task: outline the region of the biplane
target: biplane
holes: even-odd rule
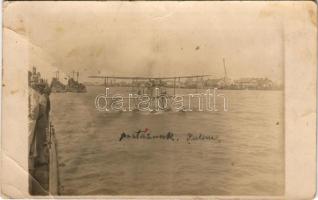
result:
[[[173,95],[169,95],[173,97],[176,95],[176,88],[181,86],[180,81],[182,79],[196,79],[195,89],[199,89],[199,81],[203,79],[205,77],[211,77],[216,75],[199,75],[177,76],[156,77],[134,76],[127,77],[123,76],[89,76],[89,78],[103,79],[104,81],[104,86],[107,87],[112,86],[108,84],[110,80],[130,80],[132,81],[131,85],[133,91],[137,86],[137,88],[142,89],[141,94],[144,94],[145,90],[143,89],[147,88],[148,90],[152,90],[155,88],[161,88],[161,89],[167,86],[164,81],[173,81],[173,85],[169,88],[173,88]],[[225,83],[228,80],[227,73],[225,62],[225,59],[223,57],[224,77],[219,80],[223,79]]]
[[[135,76],[128,77],[122,76],[89,76],[89,78],[103,79],[104,81],[104,86],[106,87],[110,87],[109,81],[112,80],[131,80],[131,84],[132,90],[137,89],[141,89],[143,90],[139,90],[141,94],[145,94],[143,93],[148,92],[156,88],[160,88],[161,89],[167,87],[167,85],[165,81],[173,81],[173,86],[172,84],[173,92],[173,96],[175,96],[176,92],[176,88],[180,87],[180,83],[181,79],[191,79],[195,78],[197,83],[195,88],[198,89],[199,87],[199,80],[201,80],[205,77],[210,77],[214,75],[192,75],[190,76],[186,76],[156,77]]]
[[[131,87],[130,91],[136,96],[134,100],[144,96],[149,96],[149,100],[153,104],[157,104],[157,107],[166,107],[159,105],[167,104],[167,99],[174,99],[176,96],[176,89],[181,87],[181,79],[195,79],[194,83],[191,88],[197,90],[204,87],[204,84],[198,84],[203,82],[203,77],[210,77],[214,75],[192,75],[190,76],[180,76],[156,77],[134,76],[129,77],[121,76],[89,76],[89,78],[101,79],[104,81],[104,85],[106,89],[106,93],[109,88],[113,86],[113,80],[127,80],[131,81],[129,85]],[[131,94],[127,97],[119,97],[122,99],[128,99],[130,107],[131,98]],[[117,100],[106,95],[108,99],[111,99],[106,103],[111,103]],[[146,102],[141,100],[138,105]],[[170,88],[170,94],[168,93],[167,88]],[[178,94],[178,97],[183,96]],[[165,110],[170,110],[168,109],[162,109]]]

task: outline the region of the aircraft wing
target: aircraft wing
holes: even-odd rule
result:
[[[161,80],[174,79],[191,78],[200,78],[205,77],[212,76],[214,75],[193,75],[189,76],[180,76],[164,77],[144,77],[140,76],[132,77],[116,76],[89,76],[89,78],[99,78],[106,79],[104,78],[113,79],[122,79],[139,80],[147,80],[152,79]]]

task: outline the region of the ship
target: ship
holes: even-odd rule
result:
[[[56,75],[57,76],[53,77],[50,88],[51,88],[51,92],[56,93],[66,92],[66,87],[61,81],[60,83],[59,76],[59,71],[56,71]]]
[[[68,92],[83,93],[87,92],[86,86],[78,81],[79,77],[79,72],[76,72],[77,78],[75,81],[74,77],[74,73],[75,73],[73,70],[73,76],[68,78],[68,84],[66,86],[66,91]]]
[[[55,93],[71,92],[78,93],[82,93],[87,92],[86,86],[78,81],[79,77],[79,72],[76,72],[77,77],[76,81],[74,77],[75,72],[73,70],[72,74],[73,74],[71,78],[70,76],[66,79],[68,80],[66,85],[62,83],[59,79],[59,73],[57,70],[56,75],[52,80],[51,85],[51,91]]]
[[[29,153],[28,157],[29,175],[29,191],[31,195],[59,195],[58,188],[59,182],[57,154],[56,148],[55,131],[54,127],[50,119],[50,90],[49,85],[45,79],[41,78],[41,74],[37,72],[35,67],[33,67],[33,71],[29,73],[28,83],[29,89],[28,107],[29,115],[28,114],[29,128],[28,134],[29,140]]]

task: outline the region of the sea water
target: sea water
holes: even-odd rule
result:
[[[94,101],[97,95],[105,91],[105,87],[95,86],[89,86],[86,93],[51,93],[51,120],[55,126],[59,167],[60,195],[67,195],[280,195],[284,193],[284,136],[283,91],[237,90],[218,90],[228,98],[228,111],[220,111],[166,112],[151,113],[147,112],[100,112],[95,108]],[[131,134],[144,131],[149,132],[153,135],[172,133],[179,140],[149,139],[120,139],[122,133]],[[200,139],[188,141],[189,133],[197,137],[201,135],[218,139],[208,140]],[[115,88],[113,92],[127,94],[130,88]],[[178,93],[187,94],[196,90],[177,89]]]

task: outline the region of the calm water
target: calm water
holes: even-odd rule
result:
[[[110,113],[98,112],[94,106],[94,100],[97,94],[103,93],[104,87],[88,87],[88,93],[51,94],[52,107],[51,118],[55,127],[58,146],[59,172],[61,188],[59,192],[63,195],[232,195],[278,195],[284,193],[284,153],[283,112],[283,93],[279,91],[220,91],[229,98],[229,112],[166,112],[158,114],[135,112]],[[176,142],[160,140],[124,140],[119,142],[120,135],[123,131],[128,133],[148,127],[153,133],[162,133],[173,132],[180,140]],[[210,141],[194,141],[188,144],[186,138],[189,132],[195,134],[202,133],[208,135],[218,136],[220,142]],[[189,91],[181,90],[176,93],[185,93]],[[122,92],[123,89],[116,89]]]

